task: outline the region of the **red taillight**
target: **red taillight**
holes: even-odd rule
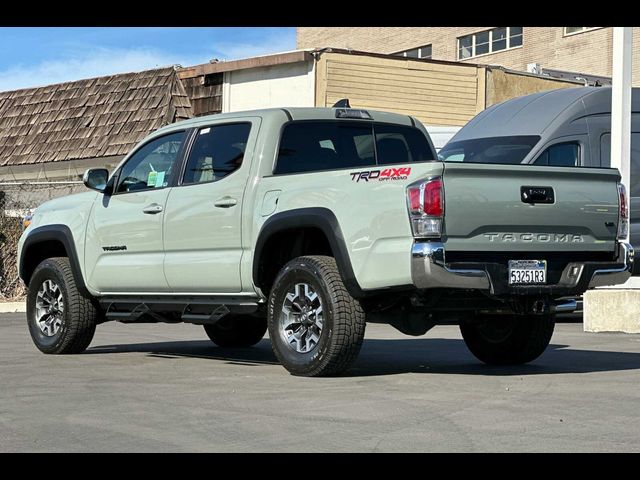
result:
[[[426,215],[436,217],[441,217],[443,214],[443,200],[442,196],[443,184],[441,178],[436,178],[426,183],[424,190],[424,203],[423,210]]]
[[[421,212],[421,204],[422,190],[420,186],[416,187],[408,187],[408,199],[410,212],[414,214]]]
[[[424,214],[431,217],[441,217],[443,214],[443,183],[441,178],[436,178],[427,182],[418,185],[412,186],[407,189],[408,203],[411,214]]]
[[[413,185],[407,188],[407,204],[409,211],[413,235],[418,238],[429,237],[440,237],[442,233],[442,219],[444,211],[444,205],[443,182],[439,176],[428,181]]]
[[[622,184],[618,184],[619,198],[619,213],[622,218],[628,218],[628,207],[626,197],[626,187]]]
[[[628,236],[629,226],[629,210],[627,200],[626,189],[624,185],[619,183],[618,185],[619,201],[619,216],[617,238],[621,240],[625,240]]]

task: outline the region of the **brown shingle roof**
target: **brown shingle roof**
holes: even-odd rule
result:
[[[126,154],[131,148],[148,134],[161,126],[193,116],[190,101],[174,68],[170,67],[134,73],[121,74],[14,91],[0,92],[0,166],[31,164]]]

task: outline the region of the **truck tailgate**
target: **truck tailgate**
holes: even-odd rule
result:
[[[618,196],[617,183],[621,177],[616,169],[547,167],[528,165],[496,165],[461,163],[445,163],[444,176],[445,207],[444,240],[448,251],[508,252],[512,251],[561,252],[589,251],[610,252],[614,250],[618,221]]]

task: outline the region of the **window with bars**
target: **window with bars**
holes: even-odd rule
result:
[[[523,42],[523,27],[498,27],[493,29],[466,35],[458,38],[458,59],[461,60],[477,56],[501,51],[522,46]]]

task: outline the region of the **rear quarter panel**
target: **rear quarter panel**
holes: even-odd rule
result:
[[[261,179],[256,192],[256,217],[258,221],[255,237],[264,223],[271,215],[288,210],[313,207],[325,207],[335,214],[343,234],[352,268],[360,287],[364,290],[411,284],[410,262],[413,239],[407,213],[405,190],[407,185],[421,178],[441,174],[443,167],[442,162],[431,162],[388,166],[394,169],[411,169],[410,173],[395,180],[378,178],[358,181],[359,175],[353,174],[362,171],[383,169],[388,167],[374,167],[362,169],[347,169],[297,174],[267,176]],[[274,191],[279,191],[276,210],[263,216],[262,202]]]

